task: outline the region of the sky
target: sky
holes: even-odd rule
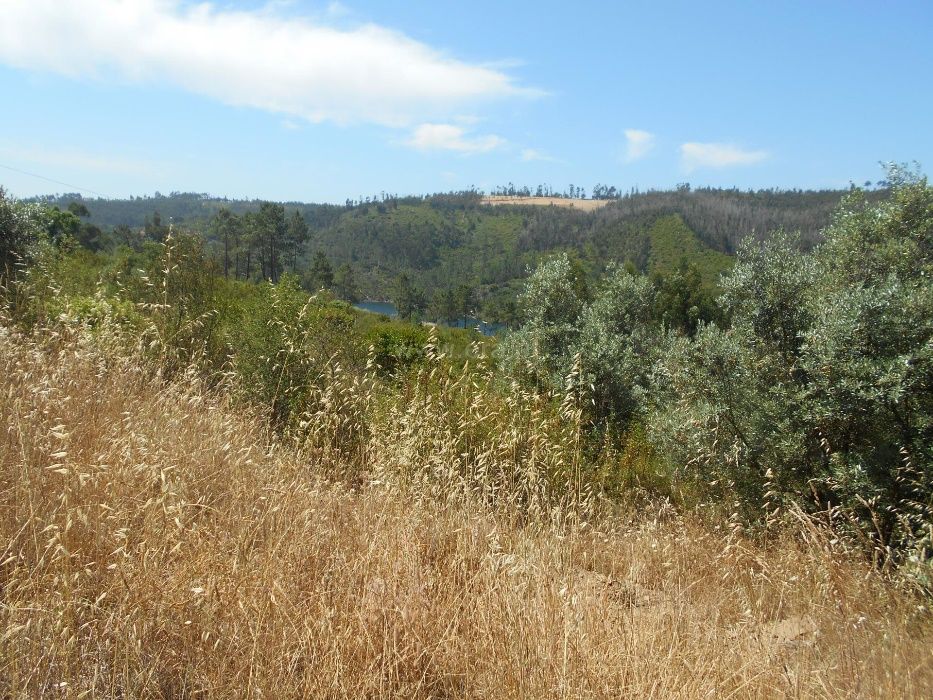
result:
[[[883,179],[880,161],[917,162],[926,173],[933,165],[933,89],[933,3],[923,1],[691,2],[431,2],[166,0],[0,0],[0,184],[16,196],[80,191],[87,196],[123,197],[184,190],[222,196],[339,203],[384,192],[404,194],[548,183],[556,190],[607,183],[622,189],[670,188],[678,184],[748,188],[836,188]]]

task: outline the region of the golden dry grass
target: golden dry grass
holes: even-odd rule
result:
[[[554,206],[574,209],[587,212],[594,211],[607,205],[614,200],[575,199],[560,197],[521,197],[497,195],[482,197],[482,203],[495,206],[502,205],[541,206]]]
[[[53,338],[31,343],[0,330],[0,548],[0,694],[4,697],[146,697],[477,697],[492,698],[563,697],[933,697],[930,615],[918,601],[806,528],[764,544],[662,509],[573,526],[530,520],[508,506],[491,508],[371,478],[356,487],[322,480],[315,452],[276,445],[261,423],[190,377],[165,385],[127,359],[101,353],[84,341]],[[373,460],[389,460],[385,440],[370,452]]]

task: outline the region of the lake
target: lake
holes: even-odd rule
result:
[[[488,323],[480,319],[469,317],[459,319],[454,322],[438,322],[443,325],[456,328],[471,328],[477,330],[484,335],[490,336],[500,332],[506,329],[505,324],[495,323]],[[390,302],[371,301],[367,300],[354,304],[355,307],[367,311],[384,315],[393,318],[398,315],[396,306]]]

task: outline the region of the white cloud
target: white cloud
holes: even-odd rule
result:
[[[276,4],[253,10],[239,10],[208,2],[192,4],[174,0],[5,0],[0,25],[0,62],[27,69],[50,71],[67,76],[168,83],[227,104],[257,108],[317,122],[327,120],[343,123],[366,122],[398,127],[469,111],[485,100],[542,94],[520,86],[501,69],[459,61],[400,33],[370,23],[345,30],[326,25],[323,20],[288,16]]]
[[[655,143],[655,135],[647,131],[636,129],[626,129],[624,132],[626,139],[626,154],[625,158],[626,162],[633,162],[642,158],[648,154],[654,147]]]
[[[470,136],[463,127],[450,124],[424,123],[415,128],[410,139],[404,143],[421,151],[445,150],[459,152],[465,154],[481,153],[493,150],[505,144],[505,139],[495,135]]]
[[[688,172],[704,167],[713,168],[720,168],[732,166],[754,164],[769,158],[769,153],[762,150],[744,150],[734,145],[719,143],[706,143],[688,142],[680,146],[683,167]]]

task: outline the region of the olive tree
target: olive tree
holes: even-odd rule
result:
[[[840,511],[883,551],[903,550],[929,537],[933,468],[933,189],[921,178],[895,171],[890,199],[870,205],[858,191],[848,197],[824,234],[825,240],[808,255],[799,252],[792,239],[782,235],[743,248],[720,301],[731,320],[731,328],[702,327],[694,340],[680,338],[667,344],[654,371],[649,433],[663,454],[710,482],[722,476],[751,509],[778,499],[815,509]]]
[[[611,267],[594,300],[583,309],[579,323],[579,331],[570,352],[579,359],[582,380],[589,386],[596,418],[610,418],[621,424],[626,423],[641,409],[659,336],[659,328],[652,318],[655,288],[645,276],[633,274],[621,268]]]
[[[599,422],[608,419],[624,425],[639,411],[657,344],[658,326],[652,319],[655,288],[647,278],[612,265],[592,300],[581,278],[582,272],[567,255],[561,255],[541,264],[530,277],[520,300],[527,318],[526,324],[503,341],[498,350],[499,361],[510,376],[553,390],[565,389],[568,376],[589,396],[592,417]]]
[[[31,249],[43,228],[44,210],[37,205],[29,205],[23,204],[8,196],[4,189],[0,186],[0,283],[12,278],[18,268],[26,262]]]
[[[527,320],[522,328],[506,337],[497,349],[498,360],[508,375],[535,384],[540,388],[561,388],[572,363],[570,349],[577,341],[580,317],[586,303],[585,280],[581,279],[582,273],[565,253],[544,262],[531,274],[518,301]]]

